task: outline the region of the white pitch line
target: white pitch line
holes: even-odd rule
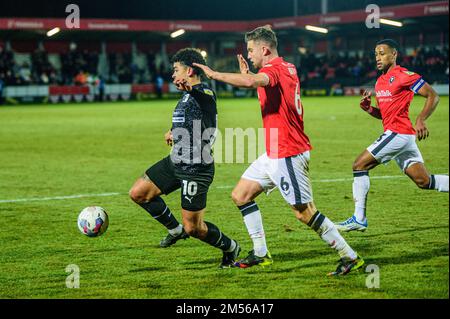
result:
[[[64,196],[49,197],[37,198],[26,198],[18,199],[4,200],[0,200],[0,203],[13,203],[19,202],[40,201],[61,200],[78,198],[91,197],[97,197],[114,196],[124,194],[122,193],[103,193],[101,194],[83,194]]]
[[[111,196],[124,195],[127,193],[120,193],[117,192],[113,193],[91,194],[83,194],[64,196],[49,197],[37,198],[24,198],[20,199],[0,200],[0,204],[3,203],[15,203],[19,202],[40,201],[61,200],[78,198],[91,197],[100,197]],[[313,183],[325,183],[342,182],[353,181],[353,178],[343,178],[339,179],[328,179],[312,180]],[[406,175],[397,175],[391,176],[371,176],[370,179],[389,179],[406,178]],[[230,189],[235,187],[235,185],[225,185],[221,186],[217,186],[216,189]],[[447,172],[442,174],[448,174]]]

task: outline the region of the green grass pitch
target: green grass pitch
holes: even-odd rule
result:
[[[345,238],[365,259],[367,265],[379,266],[379,288],[367,288],[368,273],[364,269],[340,278],[328,278],[325,273],[334,270],[338,256],[312,231],[297,220],[278,192],[257,199],[263,216],[268,245],[275,261],[271,267],[261,268],[217,270],[222,252],[195,239],[184,240],[167,249],[157,248],[166,231],[144,211],[129,199],[128,191],[136,179],[153,163],[169,153],[169,148],[164,144],[163,135],[169,127],[175,100],[141,102],[68,105],[0,107],[0,298],[449,298],[449,199],[448,194],[418,189],[408,178],[403,176],[394,162],[373,169],[368,205],[369,229],[364,233],[343,234]],[[315,202],[319,210],[335,221],[343,220],[353,213],[351,162],[382,133],[381,123],[359,110],[359,97],[341,97],[312,98],[304,97],[305,127],[313,145],[310,167]],[[230,192],[248,164],[223,164],[216,164],[216,176],[209,193],[206,219],[218,225],[224,233],[238,240],[243,248],[242,257],[251,249],[251,243],[239,211],[231,201]],[[427,122],[431,133],[429,139],[418,142],[428,169],[434,173],[449,174],[449,97],[442,97],[437,110]],[[220,128],[257,128],[262,125],[257,99],[221,99],[218,103]],[[108,211],[110,219],[109,230],[101,237],[89,238],[79,233],[76,222],[79,211],[88,205],[100,205]],[[76,264],[80,270],[80,289],[66,288],[66,265]],[[164,198],[176,217],[180,216],[179,191]],[[411,115],[414,120],[425,100],[416,96],[411,107]],[[80,194],[93,195],[89,197],[58,199],[54,197]],[[94,194],[120,193],[101,197]]]

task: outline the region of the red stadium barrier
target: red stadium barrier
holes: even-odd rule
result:
[[[136,84],[132,85],[131,93],[133,94],[142,93],[152,93],[155,91],[154,84]]]
[[[49,86],[49,94],[52,95],[86,95],[90,93],[90,88],[87,86],[59,86],[51,85],[53,86]]]
[[[155,85],[153,84],[133,84],[131,88],[131,92],[132,94],[145,93],[143,94],[151,93],[155,93]],[[164,83],[162,88],[162,92],[165,93],[169,92],[169,85],[166,83]]]

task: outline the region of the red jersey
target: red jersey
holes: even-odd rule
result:
[[[421,76],[402,67],[397,65],[388,72],[380,76],[377,81],[375,87],[376,97],[381,114],[384,131],[389,130],[401,134],[416,134],[409,117],[409,107],[414,95],[425,83]]]
[[[265,134],[266,150],[268,157],[273,158],[283,158],[297,155],[312,149],[308,136],[304,133],[303,109],[300,97],[300,85],[295,66],[284,61],[281,57],[277,57],[262,67],[258,73],[263,73],[267,75],[269,79],[269,83],[266,87],[257,87],[258,97],[260,102]]]

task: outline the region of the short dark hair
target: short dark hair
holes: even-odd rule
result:
[[[378,41],[376,44],[376,46],[381,45],[386,45],[392,49],[395,49],[398,53],[399,51],[399,45],[395,40],[391,39],[385,39]]]
[[[248,42],[252,40],[255,41],[262,41],[266,43],[272,48],[277,48],[277,44],[278,44],[276,35],[269,25],[265,26],[259,27],[245,34],[245,42]]]
[[[200,68],[193,66],[193,63],[204,64],[205,66],[206,62],[206,61],[202,55],[200,50],[195,48],[185,48],[178,51],[173,55],[171,59],[171,63],[174,63],[179,62],[179,63],[192,68],[196,74],[200,76],[203,72]]]

